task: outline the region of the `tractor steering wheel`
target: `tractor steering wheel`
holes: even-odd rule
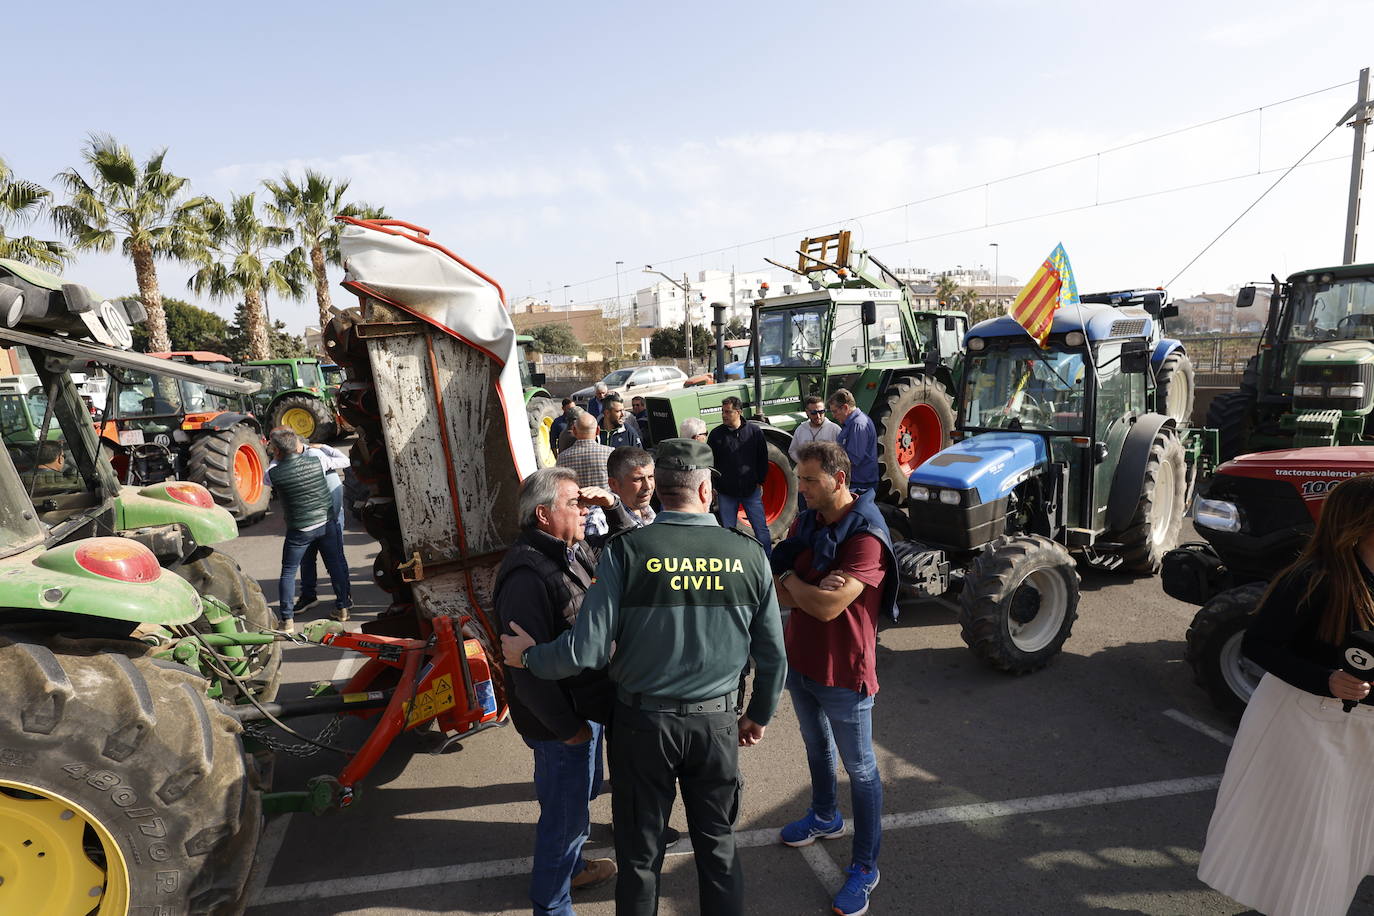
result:
[[[1333,337],[1345,337],[1342,333],[1342,327],[1348,323],[1350,325],[1349,338],[1355,337],[1358,333],[1356,329],[1362,327],[1369,327],[1374,330],[1374,313],[1354,313],[1339,319],[1333,330]]]

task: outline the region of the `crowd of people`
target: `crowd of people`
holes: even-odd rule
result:
[[[601,390],[585,411],[568,402],[550,433],[558,464],[527,476],[519,490],[520,533],[498,570],[495,591],[512,722],[531,752],[539,807],[529,893],[535,914],[572,914],[572,892],[614,880],[618,914],[654,914],[665,850],[679,839],[667,820],[680,790],[696,864],[700,913],[742,914],[745,883],[733,832],[743,796],[737,754],[763,740],[786,688],[807,758],[811,800],[805,813],[779,831],[778,842],[795,848],[844,834],[836,764],[849,774],[853,840],[850,866],[831,906],[841,916],[865,914],[879,881],[883,797],[873,740],[878,620],[896,612],[898,578],[890,534],[874,500],[878,474],[874,425],[843,388],[825,400],[809,397],[791,448],[802,510],[775,546],[764,516],[762,485],[769,467],[766,441],[737,398],[725,398],[714,430],[695,417],[650,450],[641,397],[627,411],[619,395]],[[1246,710],[1226,767],[1198,872],[1204,882],[1265,914],[1343,914],[1374,865],[1374,693],[1359,671],[1374,668],[1374,476],[1346,480],[1329,493],[1313,538],[1298,561],[1275,577],[1245,635],[1243,653],[1266,672]],[[335,474],[348,459],[280,428],[270,435],[273,460],[264,477],[281,497],[287,524],[280,594],[284,622],[316,601],[313,551],[323,556],[334,584],[337,619],[347,619],[350,598]],[[586,859],[591,802],[610,781],[615,858]],[[302,597],[293,601],[296,567],[304,569]],[[735,528],[743,514],[753,533]]]

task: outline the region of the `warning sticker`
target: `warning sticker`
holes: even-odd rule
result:
[[[451,674],[444,674],[436,678],[431,687],[419,693],[408,706],[406,722],[407,728],[426,721],[451,708],[456,705]]]

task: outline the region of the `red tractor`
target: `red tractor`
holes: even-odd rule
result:
[[[1207,541],[1184,544],[1164,556],[1161,583],[1170,597],[1201,606],[1187,632],[1187,658],[1198,680],[1220,710],[1238,719],[1264,672],[1241,654],[1242,635],[1271,578],[1295,559],[1311,537],[1328,491],[1344,479],[1374,473],[1374,445],[1291,449],[1242,455],[1221,465],[1200,491],[1195,506],[1195,527]]]

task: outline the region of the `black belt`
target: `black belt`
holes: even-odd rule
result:
[[[736,706],[737,691],[732,691],[725,695],[711,699],[699,700],[684,700],[673,698],[631,694],[619,689],[618,694],[619,701],[631,709],[654,712],[671,712],[681,715],[709,714],[729,711],[733,712]]]

